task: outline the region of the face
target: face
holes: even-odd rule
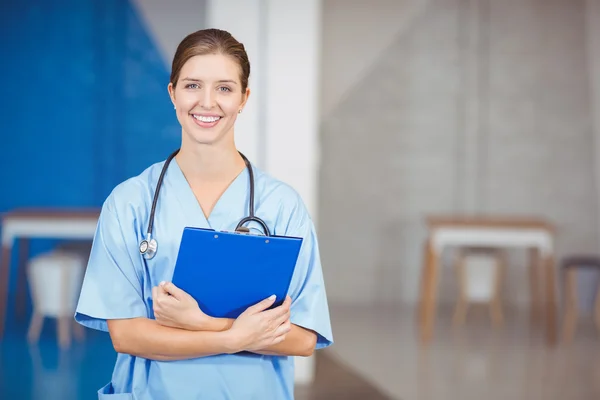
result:
[[[194,56],[185,63],[180,72],[176,87],[169,83],[169,93],[176,110],[177,117],[183,129],[184,140],[202,144],[211,144],[230,140],[233,141],[233,128],[238,114],[243,108],[249,95],[249,88],[243,94],[240,77],[240,68],[236,61],[230,57],[220,54],[212,54],[210,55]]]

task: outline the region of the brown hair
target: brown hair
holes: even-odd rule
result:
[[[197,31],[188,35],[182,40],[177,49],[173,59],[170,80],[174,88],[178,80],[180,72],[184,64],[191,58],[195,56],[211,54],[223,54],[231,57],[237,62],[240,67],[240,76],[243,94],[246,90],[250,73],[250,64],[243,44],[239,42],[227,31],[216,29],[206,29]]]

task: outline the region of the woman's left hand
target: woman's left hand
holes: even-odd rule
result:
[[[201,330],[210,323],[210,317],[203,313],[199,307],[195,299],[185,292],[169,282],[162,282],[159,286],[153,288],[152,291],[154,315],[157,322],[162,325],[177,328],[189,330]]]

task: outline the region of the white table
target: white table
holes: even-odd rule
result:
[[[25,301],[25,266],[29,253],[29,240],[33,238],[91,240],[93,239],[100,213],[99,209],[70,210],[66,209],[18,209],[1,215],[0,220],[2,230],[0,264],[0,338],[3,335],[8,303],[8,289],[11,254],[15,240],[19,239],[19,260],[17,280],[17,311],[23,314]]]
[[[427,219],[428,237],[425,245],[419,308],[419,325],[421,341],[425,344],[432,339],[434,330],[440,256],[445,249],[451,247],[525,248],[530,251],[531,262],[529,273],[532,298],[532,318],[537,320],[542,301],[545,305],[545,315],[547,340],[550,345],[556,344],[556,303],[554,262],[555,252],[555,232],[553,227],[544,220],[507,217],[477,217],[435,216]],[[540,281],[545,283],[545,299],[541,299]]]

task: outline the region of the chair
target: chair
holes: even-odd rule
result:
[[[453,320],[455,325],[463,325],[466,319],[468,308],[470,303],[488,304],[493,327],[502,326],[504,319],[500,294],[502,276],[505,268],[505,255],[503,251],[497,249],[477,248],[464,248],[459,250],[457,261],[455,266],[459,284],[459,294],[455,309]]]
[[[82,340],[84,333],[83,328],[75,322],[73,317],[76,307],[84,275],[87,259],[80,254],[61,250],[57,250],[42,254],[31,259],[27,268],[28,279],[33,301],[33,313],[30,323],[28,334],[28,340],[33,343],[38,341],[45,317],[49,317],[58,319],[57,327],[58,331],[58,341],[61,348],[69,348],[71,341],[71,330],[73,325],[76,338]]]
[[[578,304],[577,271],[583,269],[592,269],[600,272],[600,257],[586,256],[572,256],[564,259],[561,263],[561,269],[564,279],[565,305],[565,309],[563,321],[563,341],[567,343],[571,342],[575,333],[577,324],[579,309]],[[596,290],[596,295],[594,309],[594,318],[597,329],[600,333],[600,290]]]

